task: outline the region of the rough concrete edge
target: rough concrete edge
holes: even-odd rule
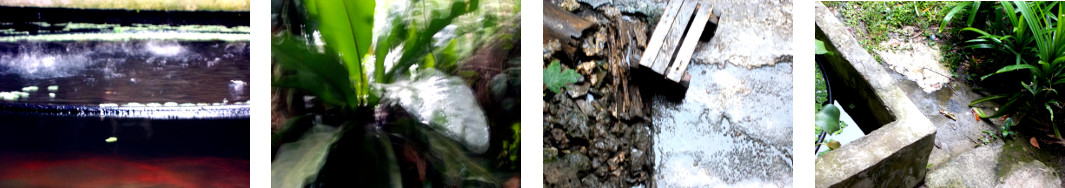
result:
[[[882,98],[900,98],[905,100],[887,100],[885,106],[896,116],[896,122],[891,123],[833,152],[826,153],[829,157],[840,154],[853,153],[867,149],[863,145],[871,140],[888,139],[898,135],[890,134],[902,131],[914,134],[900,139],[906,143],[913,143],[930,135],[934,138],[936,129],[928,119],[919,113],[919,109],[912,103],[898,87],[894,86],[895,82],[882,67],[873,67],[879,65],[868,52],[861,50],[857,53],[841,53],[841,55],[852,61],[852,65],[866,78],[876,91],[877,95]],[[824,158],[820,157],[816,159],[815,170],[816,174],[821,176],[816,177],[816,187],[827,187],[846,180],[845,179],[877,165],[873,163],[855,164],[851,165],[865,168],[850,169],[846,172],[829,173],[824,170],[835,168],[826,168],[821,164]],[[831,27],[821,27],[825,29],[843,30],[845,28],[821,2],[816,2],[815,7],[815,24],[822,26],[826,24]],[[826,32],[837,44],[854,45],[859,45],[856,39],[849,35],[844,36],[828,34],[829,33],[850,33],[848,32]],[[890,151],[898,151],[911,145],[896,145],[887,151],[862,152],[871,153],[878,158],[887,158],[895,153]],[[925,173],[919,173],[922,178]],[[922,157],[927,159],[927,155]]]
[[[68,1],[44,1],[22,0],[15,0],[11,1],[0,1],[0,6],[21,7],[52,8],[92,9],[108,9],[131,10],[147,10],[170,11],[228,11],[245,12],[250,11],[250,0],[184,0],[180,1],[166,0],[133,0],[116,2],[109,0],[90,0]]]

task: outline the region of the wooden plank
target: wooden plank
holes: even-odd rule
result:
[[[680,48],[677,56],[670,68],[666,73],[667,78],[676,82],[680,82],[682,77],[686,72],[687,67],[690,62],[692,56],[705,27],[713,15],[713,7],[701,6],[705,8],[699,9],[697,15],[694,19]]]
[[[654,65],[654,61],[658,54],[658,52],[662,46],[662,41],[666,36],[676,16],[677,11],[683,3],[683,1],[674,1],[668,4],[663,15],[660,19],[658,24],[653,32],[648,44],[639,63],[645,67],[651,67]]]
[[[690,2],[685,2],[681,9],[678,11],[678,15],[675,21],[674,20],[668,34],[663,41],[663,46],[659,52],[659,54],[656,58],[652,70],[664,76],[666,70],[677,51],[678,47],[683,39],[687,27],[694,14],[700,5],[695,0]]]

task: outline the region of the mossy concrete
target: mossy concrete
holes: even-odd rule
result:
[[[855,105],[857,110],[852,116],[867,135],[837,149],[824,154],[815,161],[816,187],[914,187],[923,180],[927,170],[926,166],[934,143],[936,128],[896,85],[896,80],[865,50],[835,16],[822,3],[817,3],[815,21],[817,29],[817,38],[831,45],[825,46],[836,53],[827,57],[826,74],[832,82],[834,96]]]
[[[937,165],[929,173],[922,187],[1062,187],[1061,173],[1060,171],[1062,159],[1053,152],[1036,148],[1029,143],[1025,136],[1019,135],[1014,137],[994,141],[986,145],[978,147],[951,158],[943,164]]]

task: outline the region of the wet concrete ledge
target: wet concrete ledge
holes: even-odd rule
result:
[[[840,77],[832,82],[833,92],[844,91],[836,88],[850,88],[850,90],[833,95],[854,97],[854,101],[866,103],[856,105],[858,109],[868,109],[865,113],[867,117],[855,118],[860,127],[873,130],[867,135],[837,149],[826,153],[815,160],[816,187],[913,187],[923,180],[927,172],[926,166],[935,140],[936,127],[919,110],[896,84],[896,80],[865,50],[835,16],[822,3],[815,3],[815,21],[818,32],[818,39],[826,42],[826,46],[837,53],[834,58],[828,58],[826,74]]]

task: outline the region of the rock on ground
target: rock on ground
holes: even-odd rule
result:
[[[993,187],[997,184],[994,169],[998,162],[997,162],[1003,148],[1004,142],[998,141],[988,145],[974,149],[950,159],[947,163],[932,171],[928,174],[925,180],[925,186],[930,187]]]
[[[1062,183],[1060,178],[1054,174],[1054,170],[1045,165],[1039,161],[1033,161],[1031,162],[1022,162],[1014,167],[1005,178],[1002,183],[996,186],[1002,188],[1021,187],[1028,188],[1044,188],[1059,187]]]
[[[892,38],[879,44],[885,49],[876,51],[884,63],[893,70],[906,76],[907,79],[917,82],[924,92],[929,93],[938,90],[950,81],[951,74],[945,66],[940,63],[942,56],[939,52],[936,45],[931,46],[927,45],[927,41],[919,38],[915,39]]]

